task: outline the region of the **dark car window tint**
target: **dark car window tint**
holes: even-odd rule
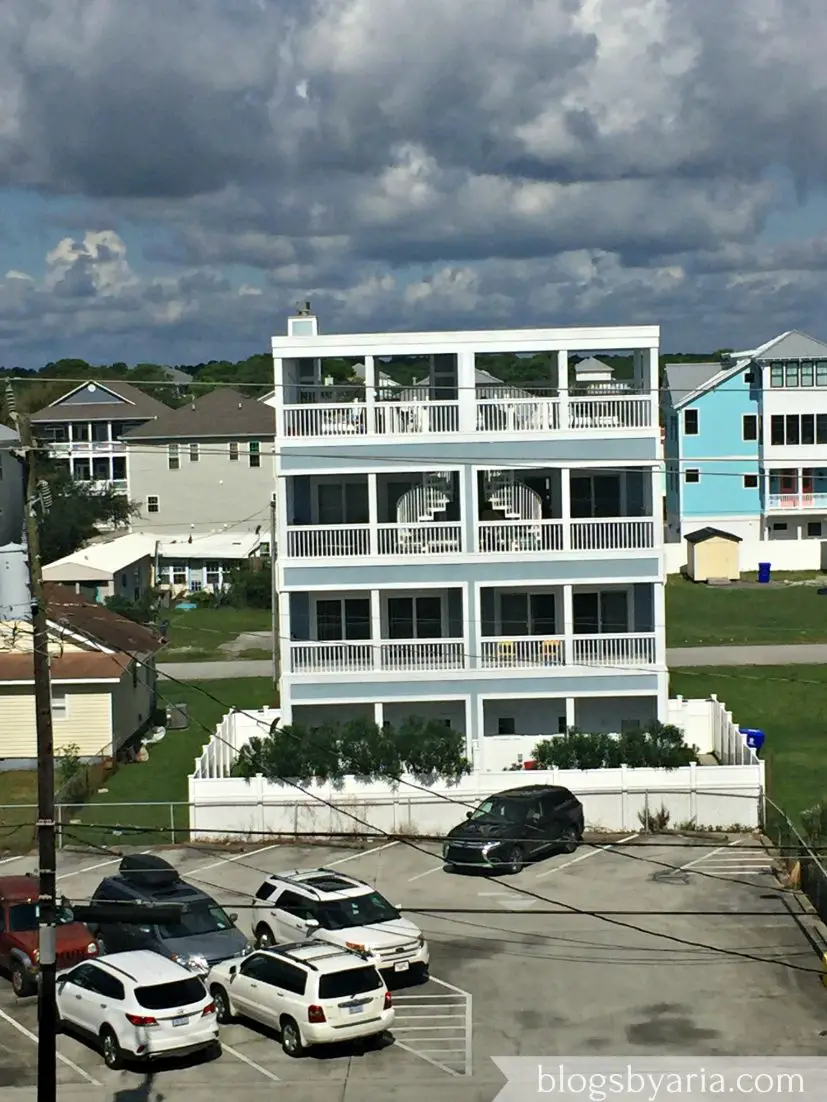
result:
[[[326,999],[347,998],[351,996],[376,991],[382,986],[382,981],[375,967],[363,967],[327,974],[320,977],[319,984],[319,999]]]
[[[260,900],[267,900],[271,898],[275,890],[275,885],[265,883],[256,891],[256,898]]]
[[[306,987],[306,973],[287,961],[273,959],[268,960],[263,978],[265,982],[277,988],[296,994],[304,994]]]
[[[255,979],[265,980],[268,960],[264,954],[255,954],[246,958],[240,966],[240,970],[242,975]]]
[[[229,917],[221,907],[214,903],[207,905],[202,905],[183,912],[176,922],[158,926],[159,936],[163,939],[183,938],[233,929],[233,925]]]
[[[168,983],[135,988],[135,997],[141,1007],[151,1010],[168,1010],[185,1007],[192,1004],[200,1002],[205,996],[206,990],[201,980],[196,977],[192,977]]]
[[[92,965],[84,964],[72,970],[68,977],[69,981],[75,985],[84,989],[93,989],[92,985],[94,980],[94,975],[97,970]]]
[[[398,920],[401,913],[394,907],[378,892],[371,892],[345,899],[320,903],[317,914],[322,928],[329,930],[339,930],[357,926],[366,926]]]
[[[125,994],[123,984],[114,976],[100,968],[90,965],[90,979],[86,986],[91,990],[105,997],[115,1000],[123,1000]]]
[[[307,920],[316,917],[315,908],[312,901],[293,892],[289,891],[285,891],[277,900],[276,907],[295,917]]]
[[[528,806],[524,800],[511,800],[495,796],[482,802],[472,814],[470,819],[492,818],[512,822],[518,822],[523,820]]]

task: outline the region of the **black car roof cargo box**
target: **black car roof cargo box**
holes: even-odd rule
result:
[[[135,854],[124,856],[119,867],[120,874],[136,886],[151,889],[166,887],[176,883],[180,878],[177,870],[170,864],[162,858],[151,854]]]

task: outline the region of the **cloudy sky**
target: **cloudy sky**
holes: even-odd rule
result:
[[[791,326],[827,338],[824,279],[827,268],[827,5],[821,0],[1,0],[0,22],[0,365],[35,366],[58,357],[178,363],[247,355],[265,349],[297,299],[311,298],[324,331],[652,322],[662,324],[664,348],[673,351],[752,346]]]

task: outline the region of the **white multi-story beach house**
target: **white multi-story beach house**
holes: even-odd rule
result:
[[[485,737],[496,735],[548,736],[571,728],[612,733],[667,717],[668,688],[665,655],[661,449],[658,413],[658,326],[458,332],[319,334],[317,318],[307,311],[289,319],[287,335],[273,338],[276,425],[277,563],[282,722],[312,726],[362,715],[395,725],[410,714],[438,720],[464,733],[475,768],[485,769]],[[365,369],[342,386],[324,371],[326,358],[357,360]],[[596,357],[609,352],[628,356],[628,375],[613,381]],[[533,384],[520,369],[531,353],[548,368],[548,377]],[[395,361],[418,383],[389,388]],[[517,382],[499,381],[504,356],[512,356]]]

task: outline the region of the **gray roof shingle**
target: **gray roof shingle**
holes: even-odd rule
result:
[[[275,436],[275,412],[272,407],[244,396],[233,390],[222,387],[204,394],[193,402],[176,409],[166,409],[163,415],[124,434],[126,441],[176,438],[190,440],[196,440],[211,437],[245,437],[254,438]]]
[[[84,404],[80,403],[65,405],[58,404],[68,396],[82,389],[80,386],[73,386],[53,404],[42,408],[31,415],[32,424],[44,423],[97,420],[115,420],[119,421],[144,419],[148,420],[161,415],[169,410],[168,406],[129,383],[117,381],[104,380],[94,384],[98,389],[108,391],[125,400],[125,404],[106,402]]]
[[[665,373],[666,387],[669,391],[676,406],[709,382],[724,370],[724,366],[719,361],[713,362],[679,362],[667,363],[664,368]]]

